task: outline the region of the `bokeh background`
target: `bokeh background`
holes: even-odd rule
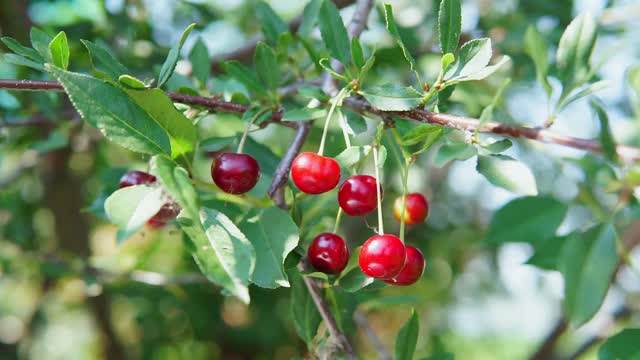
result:
[[[290,319],[289,289],[267,290],[251,287],[251,306],[221,295],[218,288],[201,280],[176,228],[145,229],[119,246],[115,239],[116,228],[106,221],[100,204],[116,188],[119,176],[129,169],[147,169],[146,159],[104,142],[98,132],[79,125],[64,96],[50,93],[0,93],[0,112],[2,120],[47,117],[49,124],[30,127],[0,126],[0,359],[92,359],[96,358],[185,359],[286,359],[305,356],[305,344],[298,339]],[[409,189],[427,194],[432,212],[426,224],[409,228],[408,241],[427,254],[427,270],[418,285],[357,294],[337,293],[342,309],[358,304],[385,345],[392,350],[396,333],[415,306],[421,325],[417,359],[442,349],[454,353],[458,359],[522,359],[531,354],[560,318],[563,287],[561,275],[524,264],[533,252],[526,244],[510,244],[495,248],[482,242],[492,212],[516,196],[493,186],[475,171],[475,159],[434,166],[432,150],[422,155],[410,172]],[[477,117],[507,77],[513,79],[495,116],[500,121],[539,127],[549,114],[546,94],[536,82],[533,64],[523,51],[523,38],[527,27],[534,24],[554,51],[563,30],[575,15],[590,10],[600,25],[595,58],[605,61],[597,76],[610,84],[597,95],[607,104],[615,140],[637,145],[640,126],[640,103],[631,90],[629,72],[640,63],[640,3],[634,0],[463,0],[463,34],[463,38],[491,37],[496,53],[510,55],[512,63],[487,80],[458,86],[449,112]],[[183,59],[168,87],[190,86],[188,54],[200,35],[211,58],[220,58],[260,35],[253,0],[1,0],[0,5],[0,32],[28,43],[29,26],[36,25],[53,34],[63,29],[71,40],[73,69],[89,69],[91,63],[79,40],[105,41],[138,78],[149,79],[188,23],[199,23],[183,47]],[[568,233],[594,221],[588,199],[573,201],[584,192],[605,204],[613,204],[617,199],[602,189],[601,159],[555,145],[518,141],[507,153],[526,163],[536,176],[539,192],[573,204],[559,233]],[[437,1],[390,0],[403,36],[430,82],[437,75],[440,60],[436,41]],[[378,60],[371,82],[411,84],[407,65],[386,30],[379,6],[372,14],[361,42],[378,50]],[[640,276],[624,269],[595,319],[561,339],[560,348],[572,348],[607,328],[611,312],[640,290]],[[600,128],[586,100],[579,100],[560,113],[553,129],[582,138],[596,137]],[[302,242],[309,242],[311,234],[331,229],[337,207],[335,196],[327,195],[303,203]],[[275,165],[294,133],[289,129],[271,127],[252,134],[251,148]],[[235,135],[244,127],[236,116],[210,114],[198,119],[201,137]],[[392,201],[402,188],[396,163],[388,161],[384,175],[388,188],[384,205],[388,229],[398,231],[391,214]],[[365,220],[347,217],[341,231],[353,247],[370,235],[375,214]],[[283,19],[291,20],[302,13],[305,1],[267,1]],[[39,74],[0,61],[0,78],[42,78]],[[211,93],[225,92],[237,85],[216,68],[207,86]],[[195,177],[208,182],[209,158],[203,153],[198,162]],[[342,150],[342,135],[335,131],[329,138],[328,152],[333,156]],[[355,341],[366,357],[375,358],[375,351],[360,331]],[[307,149],[315,150],[322,132],[318,125],[312,131]],[[231,215],[237,210],[233,204],[213,197],[216,206]],[[346,22],[350,19],[353,9],[349,5],[341,11]],[[263,194],[269,180],[264,178],[255,193]]]

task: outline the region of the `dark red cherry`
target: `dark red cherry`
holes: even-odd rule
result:
[[[140,171],[130,171],[123,175],[120,180],[119,187],[122,188],[135,185],[156,183],[156,177],[148,173]]]
[[[364,243],[360,251],[359,258],[359,265],[364,274],[371,277],[381,279],[388,279],[396,277],[401,271],[405,265],[406,255],[405,247],[401,240],[396,236],[387,234],[373,236]]]
[[[326,157],[310,152],[305,152],[298,155],[293,161],[291,169],[291,176],[293,181],[300,190],[309,194],[320,194],[331,190],[336,187],[339,182],[341,174],[340,167],[336,160],[332,158]]]
[[[340,187],[338,194],[338,201],[342,209],[348,214],[352,216],[362,216],[376,209],[377,205],[377,199],[376,186],[377,182],[374,177],[367,175],[357,175],[347,178],[345,181]]]
[[[308,249],[308,258],[312,266],[318,271],[329,274],[338,274],[345,268],[349,259],[349,251],[343,238],[336,234],[332,233],[323,233],[314,238]]]
[[[223,153],[214,160],[211,169],[211,175],[214,182],[220,189],[227,193],[234,194],[242,194],[247,192],[255,186],[259,177],[259,163],[251,156],[246,154],[232,153]]]
[[[402,286],[411,285],[418,281],[424,272],[425,264],[424,256],[420,250],[411,246],[406,246],[406,264],[400,273],[395,277],[391,279],[383,280],[387,283],[394,285]]]
[[[412,225],[423,222],[428,217],[429,209],[429,204],[423,195],[419,193],[411,193],[406,196],[405,217],[405,224]],[[395,218],[400,222],[402,217],[402,196],[400,196],[395,200],[393,209]]]

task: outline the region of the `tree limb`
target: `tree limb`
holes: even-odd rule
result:
[[[344,99],[343,106],[361,114],[366,113],[372,114],[382,117],[396,116],[400,118],[439,125],[466,131],[473,131],[477,129],[482,133],[491,133],[502,136],[516,139],[520,138],[561,145],[594,153],[602,153],[603,149],[599,141],[578,138],[564,135],[548,129],[505,124],[491,121],[481,127],[478,119],[443,113],[436,113],[420,109],[405,111],[383,111],[375,108],[363,98],[357,95]],[[167,92],[168,96],[176,102],[204,107],[214,112],[243,113],[248,109],[246,105],[225,101],[215,97],[204,97]],[[63,92],[62,86],[54,81],[16,80],[0,80],[0,88],[5,89],[24,91],[54,91]],[[640,148],[618,144],[616,148],[620,158],[629,162],[640,161]],[[274,112],[271,119],[261,124],[274,123],[293,128],[297,127],[293,122],[282,121],[282,112]]]

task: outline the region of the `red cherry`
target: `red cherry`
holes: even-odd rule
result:
[[[357,175],[347,178],[341,186],[338,193],[338,201],[342,209],[348,214],[352,216],[362,216],[376,209],[377,205],[377,199],[376,186],[377,182],[374,177],[367,175]]]
[[[428,217],[429,211],[429,204],[423,195],[419,193],[411,193],[406,196],[405,217],[405,224],[412,225],[423,222]],[[402,195],[395,200],[393,209],[395,217],[400,223],[402,216]]]
[[[120,179],[119,188],[122,188],[135,185],[156,183],[156,177],[148,173],[140,171],[130,171],[123,175]]]
[[[345,268],[349,259],[349,251],[343,238],[336,234],[330,233],[323,233],[315,237],[308,249],[308,258],[312,266],[318,271],[329,274],[338,274]]]
[[[383,280],[387,283],[394,285],[402,286],[411,285],[418,281],[424,272],[425,264],[424,256],[420,250],[411,246],[406,246],[406,263],[403,269],[397,276],[391,279]]]
[[[220,189],[227,193],[234,194],[242,194],[247,192],[255,186],[259,177],[259,163],[251,156],[246,154],[232,153],[223,153],[214,160],[211,169],[211,175],[214,182]]]
[[[374,278],[383,279],[388,279],[393,278],[399,274],[405,265],[406,255],[405,246],[397,236],[388,234],[376,235],[368,239],[363,245],[360,251],[359,258],[359,264],[362,271],[367,275]]]
[[[320,194],[331,190],[336,187],[339,182],[341,174],[339,164],[332,158],[326,157],[310,152],[305,152],[298,155],[293,161],[291,169],[291,176],[293,181],[300,190],[309,194]]]

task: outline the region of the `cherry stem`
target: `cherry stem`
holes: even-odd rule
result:
[[[339,112],[340,124],[345,142],[345,144],[347,148],[351,147],[351,144],[348,132],[346,127],[347,125],[346,119],[344,115],[345,114],[341,112],[340,114]]]
[[[405,226],[406,202],[408,190],[408,175],[410,163],[405,163],[403,169],[402,173],[403,183],[402,208],[400,226],[400,238],[403,243],[405,242]]]
[[[332,100],[333,100],[332,104],[325,120],[321,141],[319,146],[318,155],[322,156],[324,151],[325,144],[326,138],[328,131],[329,124],[335,110],[338,104],[341,103],[344,98],[348,92],[348,88],[342,88],[338,93]]]
[[[335,223],[333,231],[334,234],[337,234],[339,229],[343,212],[342,208],[340,207],[339,206],[338,211],[336,217]]]
[[[261,116],[271,110],[268,108],[264,108],[259,111],[255,114],[247,125],[242,136],[237,149],[237,153],[242,154],[243,150],[249,131],[249,130],[254,122]]]
[[[381,198],[380,183],[381,185],[380,178],[378,162],[378,143],[373,148],[373,154],[375,171],[376,185],[377,204],[378,224],[378,234],[383,235],[384,233]]]

